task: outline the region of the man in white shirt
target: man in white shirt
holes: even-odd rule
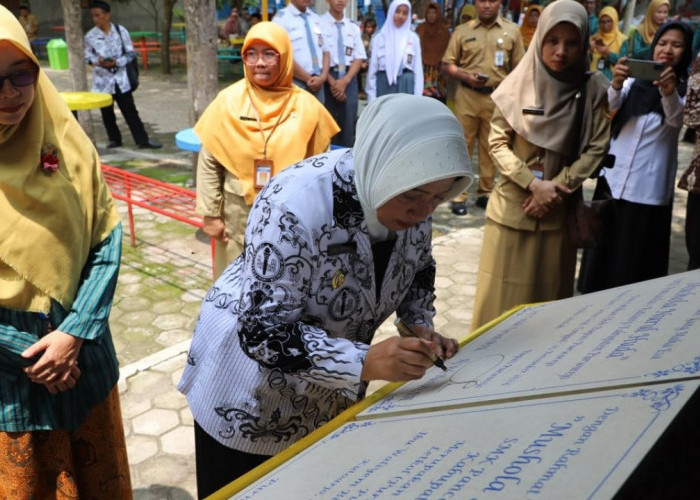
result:
[[[93,67],[92,91],[111,94],[114,101],[118,104],[135,142],[139,148],[158,149],[162,144],[151,141],[136,108],[126,70],[126,66],[135,56],[129,33],[124,27],[111,23],[110,5],[102,1],[94,1],[91,5],[91,14],[95,27],[88,31],[84,38],[84,49],[85,61]],[[100,109],[103,121],[109,140],[107,148],[122,147],[122,137],[116,121],[113,104]]]
[[[335,135],[332,140],[332,144],[347,147],[353,147],[355,132],[355,128],[358,112],[358,85],[357,76],[366,57],[366,53],[359,26],[344,15],[344,10],[349,0],[328,0],[329,10],[321,17],[323,32],[330,56],[330,68],[325,87],[325,105],[335,120],[341,128],[341,132]]]
[[[272,20],[287,31],[292,44],[294,64],[294,83],[312,93],[323,103],[324,99],[324,84],[328,76],[330,61],[330,55],[325,45],[321,24],[321,18],[309,8],[313,0],[290,0],[289,5],[277,12]]]

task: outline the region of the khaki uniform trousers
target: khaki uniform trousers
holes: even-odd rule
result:
[[[224,212],[223,217],[228,237],[227,243],[217,240],[215,246],[215,257],[214,268],[215,280],[219,277],[230,263],[234,261],[242,252],[244,247],[244,239],[248,216],[252,207],[246,204],[245,199],[242,195],[232,192],[230,188],[240,185],[238,179],[230,179],[224,186]]]
[[[475,144],[478,136],[478,169],[479,177],[477,194],[488,196],[493,189],[496,170],[495,165],[489,153],[489,146],[488,142],[491,118],[495,106],[490,95],[477,92],[460,85],[457,89],[455,108],[455,114],[462,126],[470,157],[473,153]],[[466,191],[454,199],[454,201],[465,201],[467,197]]]
[[[538,229],[534,231],[513,229],[487,218],[484,231],[483,245],[478,270],[476,292],[471,329],[475,330],[516,306],[520,305],[561,299],[573,296],[576,259],[576,250],[570,243],[566,229],[542,231]]]

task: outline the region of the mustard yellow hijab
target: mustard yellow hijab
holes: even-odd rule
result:
[[[536,30],[536,27],[532,28],[529,24],[529,14],[533,11],[537,11],[541,17],[543,6],[533,4],[528,6],[526,11],[522,15],[524,19],[519,29],[520,31],[524,46],[527,50]]]
[[[670,4],[669,0],[652,0],[649,5],[645,16],[641,23],[637,26],[637,30],[642,36],[645,44],[650,45],[659,26],[653,20],[654,13],[663,5],[667,5],[670,10]]]
[[[471,4],[465,4],[462,8],[460,14],[460,19],[458,20],[458,24],[459,24],[463,23],[462,18],[466,16],[470,16],[470,19],[474,19],[477,17],[476,10],[475,6]]]
[[[22,122],[16,125],[0,125],[0,267],[10,268],[29,285],[30,295],[51,297],[67,309],[72,305],[89,252],[109,235],[119,221],[111,196],[102,176],[97,152],[46,75],[40,71],[33,102]],[[24,30],[9,10],[0,5],[0,41],[9,41],[39,67]],[[23,300],[7,298],[0,305],[7,308],[22,309],[38,302],[25,295]],[[51,174],[40,165],[48,153],[52,153],[58,158],[58,169]],[[7,284],[0,280],[0,286]]]
[[[260,22],[251,28],[246,37],[242,49],[243,54],[253,43],[260,42],[267,44],[280,54],[280,74],[270,87],[262,87],[256,84],[245,67],[245,78],[221,91],[204,112],[195,126],[195,131],[204,146],[221,164],[242,182],[247,204],[252,204],[256,194],[254,186],[254,159],[263,159],[264,139],[272,132],[267,144],[266,156],[274,162],[275,174],[291,164],[327,150],[331,137],[340,130],[331,116],[315,97],[292,83],[293,65],[291,42],[285,30],[280,26],[271,22]],[[255,119],[257,111],[260,123]]]
[[[613,30],[608,33],[604,33],[599,29],[598,33],[591,37],[591,40],[602,39],[603,43],[608,47],[611,52],[615,53],[619,53],[622,45],[627,38],[626,36],[619,31],[619,16],[616,9],[611,6],[605,6],[599,13],[598,17],[599,21],[605,16],[612,18]],[[598,62],[600,55],[597,51],[591,50],[591,63],[590,67],[591,71],[596,71]]]

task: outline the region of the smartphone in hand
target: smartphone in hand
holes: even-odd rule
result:
[[[477,76],[476,76],[479,81],[485,82],[489,80],[489,76],[487,75],[481,74],[477,74]]]
[[[660,62],[654,61],[635,59],[629,58],[624,64],[628,66],[630,71],[629,76],[637,79],[650,80],[654,81],[659,79],[660,75],[664,68],[664,64]]]

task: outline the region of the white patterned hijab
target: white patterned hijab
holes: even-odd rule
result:
[[[358,121],[356,139],[354,145],[355,171],[355,182],[363,212],[373,241],[382,240],[389,238],[389,230],[379,223],[376,214],[377,209],[397,195],[425,184],[449,178],[459,178],[447,194],[446,199],[452,198],[468,187],[473,178],[462,127],[448,108],[437,100],[431,98],[406,94],[389,94],[376,99],[365,108]]]

